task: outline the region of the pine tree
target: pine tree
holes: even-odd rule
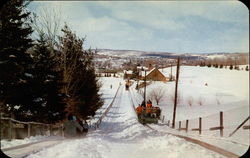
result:
[[[1,110],[4,110],[8,112],[11,112],[23,118],[28,115],[28,111],[22,110],[29,105],[30,101],[30,95],[31,95],[28,83],[31,75],[27,73],[32,63],[32,58],[26,52],[32,45],[32,41],[30,37],[32,30],[29,23],[32,19],[29,17],[30,13],[24,9],[28,4],[28,2],[23,0],[15,1],[17,0],[12,0],[5,3],[2,7],[0,11],[0,44],[0,75],[1,73],[0,82],[0,98]]]
[[[64,80],[66,84],[64,90],[68,97],[67,102],[67,111],[68,111],[84,119],[85,119],[89,116],[93,116],[98,108],[102,106],[103,103],[98,93],[99,89],[98,81],[96,77],[95,72],[93,60],[93,53],[91,50],[85,51],[83,49],[83,45],[84,39],[80,39],[73,33],[71,31],[66,25],[63,29],[64,35],[61,39],[61,43],[62,61],[62,66],[64,73]]]
[[[40,39],[38,39],[36,45],[34,46],[34,50],[32,54],[34,61],[34,63],[31,74],[33,74],[32,83],[32,89],[34,101],[30,109],[32,114],[32,120],[42,122],[49,123],[53,123],[58,121],[64,119],[65,111],[64,113],[65,108],[65,104],[63,101],[64,95],[59,91],[63,88],[62,79],[63,81],[62,75],[62,71],[57,70],[57,63],[55,60],[54,51],[49,50],[49,45],[46,41],[45,37],[43,33],[40,34]]]

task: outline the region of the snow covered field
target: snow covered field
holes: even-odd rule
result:
[[[179,121],[187,119],[197,118],[201,116],[206,116],[217,113],[221,110],[223,111],[241,107],[242,106],[249,106],[249,71],[243,71],[224,69],[202,67],[188,66],[181,66],[180,71],[180,78],[178,88],[178,94],[179,98],[177,110],[177,116],[176,121]],[[165,94],[163,98],[160,103],[160,107],[163,108],[166,119],[172,119],[173,101],[174,94],[175,90],[175,82],[169,82],[165,83],[156,81],[147,87],[147,98],[151,90],[155,89],[164,88]],[[165,69],[161,70],[168,77],[170,73],[170,67]],[[141,95],[137,93],[138,102],[142,99]],[[172,68],[173,74],[174,76],[176,72],[175,67]],[[189,105],[189,101],[190,99],[193,105]],[[202,105],[199,104],[200,101]],[[207,86],[205,85],[207,82]]]
[[[189,129],[194,128],[198,128],[198,118],[202,116],[202,133],[200,136],[197,131],[190,131],[187,133],[184,131],[179,132],[168,127],[155,125],[154,128],[171,131],[173,133],[185,135],[209,142],[240,155],[244,154],[247,150],[249,146],[249,130],[240,129],[231,137],[228,135],[249,116],[249,71],[243,71],[224,69],[202,67],[186,66],[181,66],[180,71],[180,78],[178,90],[179,90],[179,101],[177,106],[176,123],[176,128],[178,128],[178,122],[182,120],[182,127],[185,127],[185,122],[187,118],[189,121]],[[161,82],[154,82],[146,88],[148,93],[154,89],[164,88],[165,92],[164,96],[159,105],[162,109],[162,113],[165,117],[165,124],[168,120],[172,120],[173,115],[173,101],[175,82],[169,82],[165,83]],[[209,128],[219,126],[219,112],[223,110],[224,128],[224,137],[220,137],[219,130],[215,131],[210,131]],[[136,90],[132,90],[138,103],[142,102],[142,97]],[[161,71],[169,77],[170,67],[162,70]],[[176,72],[176,67],[173,67],[172,71],[174,76]],[[249,121],[244,124],[249,126]],[[147,95],[148,99],[151,96]]]
[[[107,115],[103,120],[100,126],[97,130],[91,130],[86,137],[78,139],[65,139],[60,143],[51,147],[42,149],[38,152],[28,155],[29,158],[51,157],[72,158],[76,157],[87,158],[91,157],[95,158],[161,158],[165,157],[172,158],[201,157],[210,158],[224,157],[224,156],[195,144],[188,142],[183,139],[167,134],[166,132],[184,135],[204,141],[227,150],[239,155],[244,154],[249,146],[249,130],[243,130],[242,128],[231,137],[227,135],[234,130],[249,114],[249,74],[245,71],[199,67],[181,66],[179,89],[180,93],[180,98],[177,109],[176,121],[182,121],[185,126],[184,120],[189,119],[189,128],[197,128],[197,118],[202,116],[203,120],[202,134],[200,136],[197,131],[189,132],[180,131],[172,129],[165,125],[166,120],[172,120],[173,103],[172,98],[175,82],[169,82],[165,83],[157,82],[152,82],[147,91],[161,87],[166,88],[165,95],[159,106],[163,109],[162,113],[165,117],[165,122],[158,125],[149,125],[162,132],[156,132],[138,123],[136,114],[132,106],[131,95],[138,104],[142,101],[141,95],[134,89],[135,84],[130,88],[130,92],[125,90],[124,81],[122,78],[106,77],[101,77],[100,80],[103,84],[100,92],[104,101],[104,105],[98,111],[92,121],[93,125],[111,102],[121,82],[121,87],[118,92],[116,98],[112,107]],[[224,111],[224,137],[219,137],[219,131],[208,131],[209,127],[219,126],[219,112]],[[191,106],[186,102],[192,95],[193,101]],[[169,76],[170,69],[168,68],[162,71]],[[201,99],[203,101],[201,106],[198,102]],[[175,67],[173,71],[175,74]]]

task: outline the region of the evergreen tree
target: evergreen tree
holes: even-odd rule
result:
[[[34,61],[34,63],[31,74],[33,74],[32,83],[32,91],[34,99],[33,100],[33,104],[30,108],[32,114],[32,119],[36,121],[48,123],[53,123],[58,121],[64,119],[65,111],[64,113],[65,108],[65,104],[63,100],[64,96],[60,91],[63,85],[62,82],[63,78],[62,77],[62,71],[57,70],[57,63],[53,54],[49,49],[49,46],[45,37],[43,33],[40,34],[40,39],[38,39],[36,45],[34,46],[34,50],[32,54]]]
[[[32,63],[32,58],[26,52],[32,45],[32,41],[30,37],[32,30],[30,26],[30,20],[31,22],[30,13],[25,8],[28,4],[28,2],[23,0],[15,1],[17,0],[11,0],[3,5],[0,11],[0,49],[0,75],[1,73],[0,82],[0,98],[1,110],[14,113],[17,117],[17,115],[23,119],[24,117],[28,117],[28,112],[25,107],[29,106],[31,93],[30,94],[29,80],[31,75],[27,73]]]
[[[98,94],[100,86],[98,85],[98,81],[96,77],[95,72],[93,60],[93,53],[90,49],[87,51],[83,50],[83,45],[84,39],[80,39],[73,33],[71,31],[66,25],[63,30],[64,35],[61,39],[61,51],[63,55],[62,58],[63,62],[64,80],[66,84],[64,90],[68,96],[67,103],[67,111],[71,112],[76,115],[84,119],[85,119],[89,116],[93,116],[96,110],[101,107],[103,103],[101,99],[99,94]]]

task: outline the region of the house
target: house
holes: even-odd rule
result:
[[[153,68],[153,69],[147,72],[146,73],[146,80],[159,81],[165,81],[163,82],[169,81],[169,78],[167,77],[160,71],[156,68]],[[142,71],[140,75],[142,80],[143,78],[144,80],[145,75],[144,71],[143,73]]]
[[[124,78],[131,78],[133,74],[133,71],[131,70],[125,70],[123,72],[124,74]]]

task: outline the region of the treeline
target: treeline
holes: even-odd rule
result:
[[[32,17],[30,12],[26,10],[26,6],[30,3],[28,1],[20,0],[12,0],[3,5],[0,12],[1,19],[0,20],[1,25],[0,32],[0,96],[0,112],[13,114],[17,120],[26,121],[35,121],[47,123],[53,123],[58,122],[64,119],[68,113],[72,113],[79,117],[85,119],[89,116],[93,116],[96,110],[101,107],[103,103],[100,97],[99,90],[100,86],[96,77],[93,59],[94,52],[90,50],[84,50],[83,45],[85,40],[78,37],[70,29],[66,24],[62,29],[63,35],[58,38],[58,42],[51,42],[50,36],[43,30],[38,31],[38,39],[32,39],[31,37],[35,28],[31,26],[35,19]]]
[[[205,67],[205,66],[209,67],[220,68],[229,68],[231,70],[235,69],[236,70],[242,70],[249,71],[249,68],[247,64],[245,67],[246,68],[242,68],[240,69],[239,65],[232,65],[234,64],[229,65],[217,64],[218,63],[213,64],[204,62],[200,62],[200,66],[199,64],[200,67]]]

